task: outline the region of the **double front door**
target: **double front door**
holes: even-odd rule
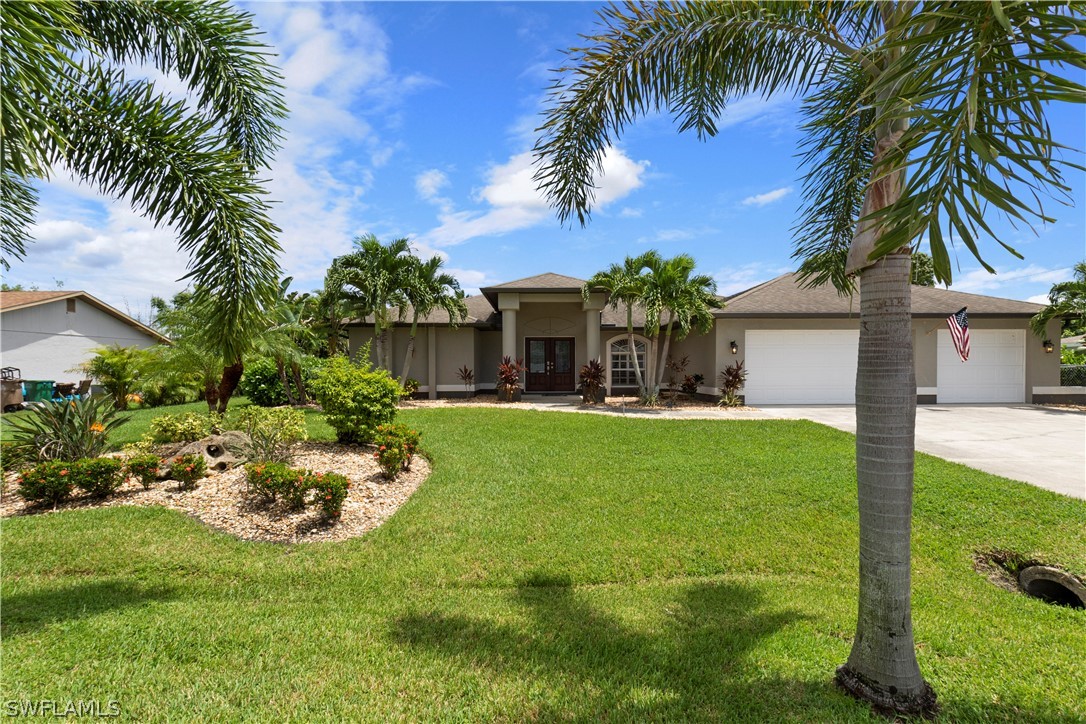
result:
[[[544,392],[553,391],[572,392],[577,388],[574,367],[574,338],[526,338],[526,355],[527,377],[525,391],[530,392]]]

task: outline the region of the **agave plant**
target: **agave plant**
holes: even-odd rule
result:
[[[79,400],[48,402],[37,406],[7,421],[12,431],[12,453],[24,460],[50,460],[70,461],[96,457],[106,451],[108,434],[129,419],[119,415],[113,400],[106,396],[96,396]]]

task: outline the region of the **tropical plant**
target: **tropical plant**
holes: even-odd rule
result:
[[[138,480],[144,489],[149,489],[156,479],[162,462],[158,456],[152,453],[131,455],[125,461],[125,470],[128,475]]]
[[[402,424],[390,424],[377,427],[374,444],[378,445],[394,443],[403,446],[407,454],[404,469],[410,469],[412,457],[418,453],[421,440],[421,433]]]
[[[197,488],[197,482],[206,474],[206,460],[201,454],[187,454],[173,457],[168,466],[168,478],[178,481],[180,490],[191,490]]]
[[[203,337],[225,362],[222,385],[229,393],[241,370],[237,368],[267,305],[273,300],[278,276],[276,227],[269,218],[266,191],[256,175],[268,165],[281,137],[280,120],[286,116],[279,75],[248,14],[233,9],[225,2],[17,2],[0,4],[0,24],[4,29],[4,62],[0,67],[3,109],[0,184],[0,247],[5,265],[24,256],[37,201],[33,183],[58,166],[114,197],[123,197],[157,224],[169,224],[191,259],[190,273],[199,300],[207,304],[208,324]],[[160,93],[154,82],[130,77],[125,68],[144,64],[186,84],[192,104]]]
[[[418,320],[439,309],[448,314],[450,326],[455,327],[467,317],[467,309],[459,283],[452,275],[442,272],[443,259],[435,255],[425,262],[413,256],[408,268],[403,289],[404,297],[411,311],[412,319],[407,349],[400,377],[400,385],[405,384],[414,354]]]
[[[337,440],[344,443],[354,444],[371,442],[377,426],[392,422],[395,416],[401,388],[386,370],[372,370],[367,362],[357,365],[341,355],[328,360],[311,383],[312,391],[324,411],[326,421],[336,432]]]
[[[662,259],[657,252],[651,250],[636,257],[627,256],[622,265],[612,264],[607,270],[598,272],[591,277],[582,287],[582,295],[586,303],[594,290],[602,290],[608,294],[608,305],[616,312],[621,304],[625,309],[628,348],[640,397],[645,398],[649,393],[636,352],[633,329],[633,307],[642,303],[645,281],[644,272],[651,264],[655,264]]]
[[[1025,223],[1044,218],[1038,192],[1068,192],[1059,169],[1075,162],[1062,158],[1045,116],[1052,101],[1086,101],[1082,85],[1060,73],[1065,66],[1083,67],[1083,55],[1071,38],[1082,33],[1081,7],[1076,4],[937,2],[898,1],[849,3],[731,2],[610,6],[600,12],[602,25],[558,72],[539,142],[536,179],[564,222],[575,216],[584,225],[593,202],[593,179],[601,171],[604,154],[636,115],[668,109],[676,113],[682,131],[694,129],[701,138],[717,134],[716,122],[728,101],[746,94],[802,96],[806,207],[796,228],[797,254],[805,280],[849,290],[859,275],[861,329],[857,387],[857,469],[861,545],[858,621],[852,652],[836,678],[847,690],[888,710],[909,713],[931,711],[937,698],[916,664],[911,615],[910,552],[916,395],[911,334],[910,252],[926,232],[938,281],[950,284],[953,269],[944,234],[945,227],[989,270],[976,241],[983,234],[996,238],[987,218],[996,211]]]
[[[600,394],[606,384],[606,371],[598,358],[589,360],[581,369],[579,375],[579,383],[582,395],[582,401],[586,404],[595,404],[600,398]]]
[[[645,311],[645,334],[654,340],[660,332],[663,313],[667,312],[667,321],[659,354],[651,354],[649,362],[652,393],[656,394],[664,378],[673,329],[677,338],[682,339],[693,331],[704,334],[711,330],[714,322],[712,310],[720,307],[717,297],[715,281],[710,276],[693,274],[696,264],[693,258],[684,253],[669,259],[657,257],[648,260],[640,299]]]
[[[748,373],[742,360],[737,360],[732,364],[726,367],[719,375],[719,380],[721,395],[720,406],[734,407],[742,405],[737,392],[745,383]]]
[[[314,492],[315,503],[320,506],[323,516],[328,519],[334,521],[341,517],[343,504],[349,494],[350,484],[347,478],[341,474],[331,473],[315,473],[310,476],[310,485]]]
[[[42,403],[4,422],[10,429],[12,455],[27,460],[52,460],[71,461],[98,456],[107,450],[109,433],[129,419],[120,415],[111,398],[104,396],[91,396],[80,399]]]
[[[421,386],[420,381],[414,378],[408,378],[403,381],[401,396],[406,399],[410,399],[416,394],[417,394]]]
[[[286,276],[280,283],[274,306],[268,310],[268,327],[254,336],[253,352],[273,361],[287,403],[294,405],[308,403],[308,398],[302,366],[307,358],[304,348],[311,347],[317,336],[303,321],[305,296],[287,291],[294,278]]]
[[[474,383],[474,374],[473,369],[469,368],[466,364],[457,370],[457,376],[464,386],[466,395],[470,395],[472,391],[471,388]]]
[[[151,305],[154,316],[152,324],[173,342],[169,345],[158,349],[149,369],[150,381],[178,378],[188,381],[200,397],[207,402],[209,413],[217,412],[224,367],[223,355],[207,338],[203,331],[209,323],[207,310],[210,303],[199,301],[191,291],[184,291],[174,295],[169,301],[159,297],[152,297]]]
[[[1052,286],[1049,293],[1049,304],[1029,321],[1034,333],[1040,337],[1045,337],[1048,322],[1054,319],[1063,319],[1062,334],[1066,336],[1086,333],[1086,261],[1074,265],[1074,278],[1070,281],[1057,283]]]
[[[158,443],[192,442],[208,436],[211,432],[221,424],[221,418],[214,413],[205,415],[194,412],[186,412],[161,415],[152,418],[149,424],[149,433],[153,442]]]
[[[500,400],[507,401],[513,401],[521,384],[521,376],[525,370],[523,359],[519,358],[515,359],[505,355],[497,367],[497,388]]]
[[[305,415],[303,411],[290,408],[267,408],[256,406],[250,406],[242,409],[237,419],[249,439],[241,447],[241,455],[250,462],[263,462],[290,463],[292,456],[293,443],[307,439],[308,435],[305,423]]]
[[[144,371],[152,359],[146,350],[133,346],[126,347],[117,344],[93,349],[94,357],[80,365],[77,369],[100,383],[107,393],[112,396],[115,406],[120,410],[127,410],[131,395],[138,389]]]
[[[934,265],[931,256],[923,252],[912,252],[911,259],[911,284],[918,286],[931,287],[935,287],[935,276]]]
[[[328,274],[329,283],[336,287],[353,315],[363,319],[372,315],[374,323],[374,336],[377,365],[391,371],[389,330],[394,322],[393,310],[401,317],[408,303],[404,290],[408,287],[414,263],[408,240],[404,238],[396,239],[384,246],[373,234],[354,238],[355,251],[334,259]]]

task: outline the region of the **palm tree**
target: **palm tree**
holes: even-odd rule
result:
[[[1049,102],[1086,100],[1082,86],[1059,74],[1064,66],[1084,67],[1083,54],[1067,39],[1082,32],[1081,4],[887,1],[883,2],[737,2],[611,6],[600,12],[603,28],[569,53],[569,64],[560,69],[536,151],[540,164],[535,177],[563,221],[586,223],[594,199],[592,179],[601,172],[603,155],[636,115],[668,109],[676,114],[682,131],[694,129],[701,138],[716,135],[716,121],[730,100],[748,94],[802,96],[806,207],[795,233],[805,279],[849,289],[859,275],[861,319],[856,395],[858,496],[860,515],[859,599],[856,635],[847,663],[838,669],[837,681],[855,695],[901,713],[930,711],[936,695],[921,675],[915,654],[911,615],[910,554],[916,394],[911,334],[910,252],[926,232],[938,280],[951,282],[951,263],[943,232],[945,224],[980,261],[977,236],[995,236],[985,217],[998,210],[1023,223],[1044,218],[1036,192],[1069,192],[1060,174],[1061,158],[1045,117]]]
[[[715,281],[707,275],[692,275],[697,263],[690,255],[681,254],[669,259],[657,258],[650,260],[641,299],[646,313],[645,332],[654,338],[659,334],[662,314],[666,309],[668,317],[659,356],[653,355],[651,378],[652,382],[652,394],[657,394],[665,373],[668,352],[675,323],[679,324],[677,337],[681,339],[695,330],[703,334],[711,331],[714,320],[711,309],[719,308]]]
[[[269,310],[269,324],[254,339],[253,350],[259,355],[271,358],[275,363],[279,378],[290,405],[307,404],[307,394],[301,372],[301,362],[305,356],[303,348],[314,336],[312,330],[302,322],[301,308],[306,298],[288,290],[294,277],[283,277],[279,285],[278,297],[273,308]]]
[[[13,2],[0,4],[5,59],[0,65],[2,131],[0,153],[0,259],[4,266],[25,255],[37,200],[33,181],[47,178],[57,165],[113,197],[124,197],[156,223],[172,225],[180,247],[191,255],[190,273],[199,300],[208,304],[209,339],[225,362],[221,386],[231,392],[241,372],[240,361],[265,304],[273,300],[278,276],[276,226],[269,220],[265,191],[255,174],[268,165],[281,137],[279,122],[285,115],[280,78],[248,14],[232,9],[224,2],[83,2],[60,0],[53,2]],[[160,94],[152,82],[127,77],[124,66],[142,63],[181,79],[188,86],[194,107]]]
[[[452,275],[442,272],[443,258],[434,255],[427,262],[413,257],[407,283],[403,291],[412,312],[412,321],[407,349],[399,382],[402,388],[406,382],[414,354],[416,333],[419,318],[424,317],[439,308],[449,313],[450,326],[456,326],[467,317],[467,309],[459,282]]]
[[[1086,262],[1080,262],[1074,265],[1074,280],[1054,284],[1049,291],[1049,304],[1030,320],[1031,330],[1040,337],[1045,336],[1048,322],[1054,319],[1063,318],[1065,328],[1071,330],[1063,334],[1074,334],[1086,331]]]
[[[389,329],[393,323],[393,309],[401,316],[408,302],[404,290],[408,285],[412,261],[408,239],[396,239],[384,246],[372,233],[354,239],[355,252],[333,259],[329,277],[339,286],[340,294],[351,311],[360,317],[373,316],[377,364],[391,372]]]
[[[636,257],[627,256],[622,265],[612,264],[607,270],[598,272],[591,277],[582,287],[582,295],[586,302],[594,290],[601,289],[608,293],[608,304],[612,310],[618,310],[620,305],[626,309],[627,347],[640,397],[645,398],[648,394],[648,389],[643,376],[636,350],[633,329],[633,309],[635,305],[641,304],[645,285],[644,272],[649,266],[658,262],[661,258],[656,251],[650,250]]]

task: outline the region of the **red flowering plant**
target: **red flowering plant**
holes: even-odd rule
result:
[[[149,489],[156,479],[161,462],[158,456],[152,453],[133,455],[128,458],[125,464],[125,470],[128,476],[132,477],[139,481],[145,489]]]
[[[168,475],[170,479],[178,480],[180,490],[191,490],[196,488],[196,482],[206,474],[206,462],[202,455],[194,454],[176,456],[170,463]]]
[[[47,461],[21,472],[17,480],[19,496],[30,502],[36,502],[55,505],[69,498],[75,486],[71,473],[71,463],[60,461]]]
[[[315,491],[315,503],[321,507],[322,512],[327,519],[337,520],[342,514],[342,507],[350,488],[350,484],[345,476],[332,473],[316,473],[309,476],[310,487]]]
[[[374,456],[385,475],[389,480],[393,479],[402,471],[410,468],[413,457],[417,454],[419,447],[420,433],[403,425],[380,425],[376,431],[375,443],[377,448]]]

